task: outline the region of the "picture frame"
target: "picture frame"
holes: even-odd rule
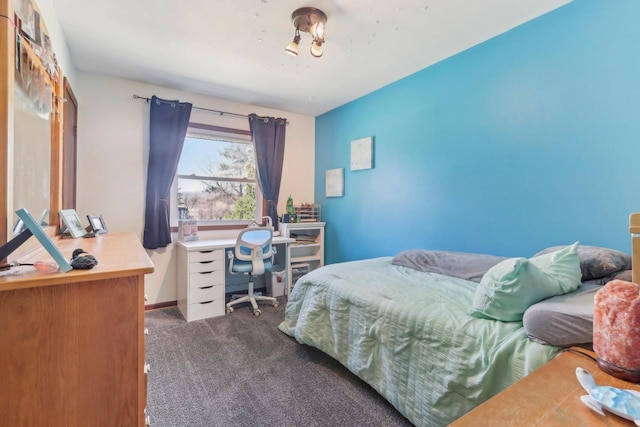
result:
[[[24,0],[16,5],[15,13],[22,20],[21,31],[25,37],[33,42],[36,42],[38,36],[36,30],[39,30],[40,23],[35,21],[40,18],[34,8],[34,6],[31,0]]]
[[[13,231],[13,236],[16,236],[20,234],[27,229],[26,225],[22,219],[18,218],[14,226]]]
[[[27,229],[26,225],[22,219],[18,218],[14,226],[13,231],[13,236],[17,236]],[[45,209],[42,213],[40,217],[37,222],[42,228],[48,226],[48,216],[49,210]]]
[[[22,208],[15,212],[30,232],[34,235],[51,256],[55,260],[59,266],[61,271],[66,272],[72,270],[72,267],[61,252],[39,224],[26,209]]]
[[[358,170],[373,169],[373,137],[367,137],[351,141],[351,156],[350,169],[353,171]]]
[[[87,218],[92,231],[96,234],[104,234],[108,232],[108,230],[103,219],[101,215],[96,215],[88,214]]]
[[[330,169],[325,171],[325,197],[344,197],[344,168],[337,168],[335,169]]]
[[[59,211],[60,219],[60,223],[61,233],[67,233],[73,238],[78,238],[82,237],[87,233],[78,215],[74,209],[65,209]]]

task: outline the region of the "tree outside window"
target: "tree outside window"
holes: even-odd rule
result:
[[[187,134],[178,167],[177,182],[177,210],[179,219],[195,219],[199,221],[226,221],[251,220],[256,217],[257,199],[254,150],[250,140],[245,140],[234,137],[215,136],[199,134]]]

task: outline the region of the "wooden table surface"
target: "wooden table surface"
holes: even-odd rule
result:
[[[589,371],[593,376],[597,385],[606,385],[640,391],[640,385],[618,379],[607,374],[599,369],[595,361],[582,354],[578,354],[572,351],[583,352],[595,357],[593,352],[580,348],[576,348],[564,352],[542,367],[455,421],[451,426],[459,427],[466,426],[569,426],[573,427],[590,426],[635,426],[634,423],[606,411],[604,417],[586,407],[580,400],[580,396],[587,394],[578,381],[575,374],[576,367],[581,367]]]

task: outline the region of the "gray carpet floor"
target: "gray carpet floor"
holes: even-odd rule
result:
[[[333,359],[316,349],[300,344],[277,329],[277,325],[283,320],[285,300],[278,309],[261,303],[262,316],[255,317],[246,305],[239,306],[231,315],[186,323],[176,307],[148,311],[145,315],[145,323],[149,330],[146,343],[146,358],[151,367],[148,379],[148,409],[153,427],[212,426],[369,426],[376,427],[411,426],[411,424],[374,390]]]

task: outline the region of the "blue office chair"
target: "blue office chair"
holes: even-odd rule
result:
[[[253,314],[258,317],[261,313],[256,302],[262,300],[267,301],[271,301],[274,307],[280,306],[275,297],[255,295],[253,291],[253,276],[262,275],[266,272],[271,270],[272,266],[272,259],[276,251],[272,244],[273,229],[269,227],[254,227],[242,230],[238,236],[235,247],[233,251],[228,251],[229,263],[229,272],[232,274],[246,274],[249,276],[248,289],[248,294],[233,300],[226,304],[226,312],[231,314],[234,310],[232,306],[244,302],[250,302],[253,308]]]

